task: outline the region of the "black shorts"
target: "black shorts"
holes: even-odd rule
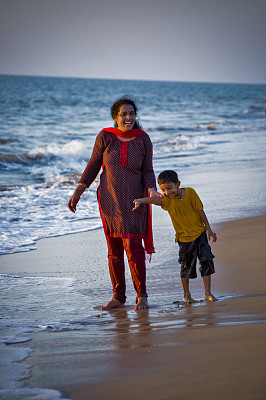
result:
[[[181,278],[193,279],[197,277],[196,267],[197,259],[199,259],[200,265],[199,270],[202,277],[212,274],[215,272],[213,260],[214,256],[211,251],[210,245],[209,245],[206,232],[203,232],[198,238],[193,241],[189,242],[178,242],[179,246],[179,260],[178,260],[181,265],[181,272],[180,274]]]

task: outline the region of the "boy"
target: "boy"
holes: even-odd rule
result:
[[[216,234],[212,231],[205,213],[203,210],[203,205],[199,197],[194,189],[189,187],[184,188],[180,188],[181,183],[176,172],[171,170],[167,170],[160,173],[158,177],[158,183],[163,193],[162,198],[156,198],[152,197],[137,199],[134,200],[135,206],[133,210],[137,209],[142,204],[152,204],[160,206],[169,213],[176,233],[176,237],[175,241],[179,244],[179,261],[181,265],[181,279],[184,292],[184,303],[190,303],[194,302],[189,291],[189,279],[197,278],[196,267],[197,257],[200,262],[200,270],[203,280],[205,288],[205,300],[210,301],[215,301],[216,299],[211,293],[211,275],[215,272],[212,253],[208,241],[211,237],[213,242],[216,242],[217,238]]]

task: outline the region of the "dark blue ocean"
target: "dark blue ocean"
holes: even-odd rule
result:
[[[179,174],[183,186],[193,186],[198,191],[212,222],[217,222],[257,215],[265,212],[265,185],[261,183],[265,178],[266,142],[265,127],[266,85],[196,83],[53,78],[1,75],[0,80],[0,190],[1,224],[0,254],[32,250],[37,239],[93,229],[101,226],[96,198],[97,181],[86,194],[78,206],[78,213],[71,215],[66,205],[90,156],[96,135],[103,127],[114,126],[110,114],[110,105],[121,95],[130,95],[138,102],[141,126],[150,134],[154,147],[154,167],[156,175],[163,169],[175,169]]]
[[[1,75],[0,83],[0,254],[34,250],[37,239],[96,229],[101,227],[96,196],[97,180],[83,196],[74,215],[67,210],[67,203],[90,157],[96,136],[102,128],[113,125],[110,113],[110,107],[114,100],[123,95],[131,95],[138,103],[140,121],[144,130],[148,131],[154,146],[154,167],[156,175],[163,169],[175,169],[178,173],[183,186],[192,186],[198,191],[211,225],[224,221],[261,215],[266,213],[266,134],[265,129],[266,85],[221,84],[207,83],[135,81],[6,76]],[[14,400],[29,399],[52,399],[61,398],[61,394],[48,388],[30,389],[25,383],[31,375],[31,365],[19,362],[28,358],[32,350],[27,344],[20,348],[20,343],[30,342],[32,333],[46,332],[73,332],[77,335],[85,334],[92,351],[102,350],[104,345],[109,349],[115,346],[116,324],[115,316],[105,312],[100,319],[95,318],[95,302],[108,301],[111,290],[105,258],[96,264],[88,263],[80,278],[74,268],[67,277],[62,264],[57,274],[36,270],[32,277],[25,264],[25,273],[0,274],[1,311],[0,320],[0,349],[1,357],[0,396]],[[164,279],[175,287],[161,299],[162,282],[158,282],[158,271],[166,262],[158,252],[147,276],[150,287],[149,296],[151,307],[149,314],[151,329],[162,329],[166,326],[164,320],[158,320],[159,300],[163,301],[162,308],[173,307],[172,301],[178,294],[177,285],[173,279],[177,274],[176,264],[170,262],[164,273]],[[132,307],[127,310],[126,319],[132,335],[137,331],[140,323]],[[77,280],[85,281],[87,293],[78,290]],[[129,302],[135,297],[129,284],[128,294]],[[159,224],[157,219],[154,230],[157,238]],[[166,245],[174,248],[174,238]],[[200,298],[203,293],[194,293]]]

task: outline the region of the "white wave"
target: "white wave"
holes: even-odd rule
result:
[[[1,388],[6,389],[16,389],[20,388],[24,386],[22,380],[30,377],[30,366],[26,364],[20,362],[27,358],[32,350],[27,348],[17,347],[12,347],[2,344],[0,347],[1,356],[0,361],[1,371],[0,382]]]
[[[39,388],[30,389],[25,387],[25,380],[31,378],[31,365],[24,363],[20,363],[29,356],[32,351],[32,349],[21,347],[17,347],[4,345],[0,345],[0,354],[1,352],[0,363],[1,372],[0,379],[0,383],[1,387],[0,392],[0,399],[24,400],[50,400],[59,399],[63,400],[62,395],[59,391]]]
[[[31,338],[24,337],[15,335],[7,337],[1,337],[0,339],[0,343],[11,344],[15,344],[24,343],[32,340],[31,339]]]
[[[217,123],[211,122],[212,123],[201,124],[197,126],[197,129],[201,129],[216,130],[217,128]]]
[[[68,200],[74,191],[75,184],[61,185],[60,177],[54,177],[54,183],[39,185],[31,185],[24,187],[18,187],[6,192],[2,192],[2,201],[0,205],[0,221],[1,225],[0,244],[0,254],[32,250],[36,244],[36,240],[43,238],[63,235],[71,233],[92,230],[102,227],[98,206],[96,191],[97,183],[91,186],[82,197],[78,205],[76,214],[72,214],[67,207]]]
[[[207,140],[207,136],[196,136],[192,137],[184,135],[179,135],[172,138],[167,138],[158,142],[154,142],[154,152],[155,154],[164,153],[168,153],[182,150],[183,151],[188,151],[196,149],[204,142]]]
[[[84,146],[84,142],[82,142],[77,140],[73,140],[63,145],[59,145],[55,143],[51,143],[44,147],[36,147],[28,152],[28,156],[35,158],[39,155],[51,157],[52,156],[58,156],[64,159],[74,158],[79,160],[88,159],[89,157],[89,152],[88,147]]]
[[[30,389],[22,388],[24,389],[8,390],[0,390],[0,395],[3,399],[22,400],[53,400],[55,399],[68,400],[70,399],[63,398],[61,393],[55,390],[47,389]]]

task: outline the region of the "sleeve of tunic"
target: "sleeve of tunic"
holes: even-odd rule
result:
[[[101,168],[103,163],[103,153],[105,149],[104,137],[102,132],[100,132],[97,136],[95,142],[91,157],[83,173],[79,182],[79,183],[83,183],[89,187],[95,179]]]
[[[148,135],[147,134],[145,139],[146,150],[145,157],[142,166],[142,174],[144,185],[146,189],[151,188],[156,188],[156,181],[153,168],[153,148],[152,143]]]

